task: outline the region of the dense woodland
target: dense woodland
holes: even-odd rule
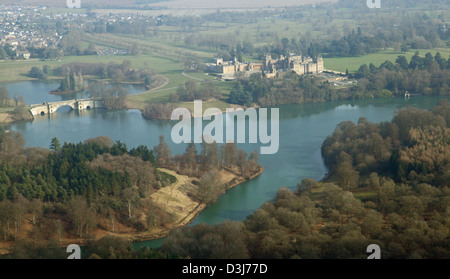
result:
[[[450,258],[450,217],[449,213],[450,149],[450,103],[442,102],[430,111],[411,108],[398,111],[391,122],[371,123],[362,117],[357,123],[345,122],[339,124],[333,134],[324,141],[322,149],[324,159],[330,174],[322,183],[306,178],[292,191],[284,187],[280,188],[273,200],[264,204],[243,222],[226,222],[215,225],[204,224],[178,229],[172,232],[161,247],[162,251],[183,257],[206,258],[367,258],[366,247],[373,242],[381,246],[381,258]]]
[[[289,72],[276,78],[267,78],[260,74],[253,74],[248,80],[244,79],[238,80],[232,89],[228,100],[230,103],[250,106],[251,104],[255,103],[262,106],[271,106],[285,104],[331,101],[331,100],[346,99],[342,94],[333,88],[331,84],[321,80],[312,76],[300,76],[293,72]]]
[[[130,149],[120,141],[114,143],[107,136],[89,139],[82,143],[61,143],[57,138],[53,138],[48,149],[36,148],[24,148],[25,143],[20,133],[11,131],[6,134],[4,130],[0,136],[0,223],[1,241],[14,241],[18,253],[25,257],[24,251],[30,249],[28,256],[45,247],[52,247],[65,238],[74,237],[92,241],[93,231],[98,228],[114,232],[118,226],[127,226],[141,232],[150,230],[155,227],[168,226],[172,221],[171,215],[153,204],[150,195],[163,187],[176,182],[176,178],[157,169],[161,167],[175,170],[179,173],[188,175],[199,181],[191,185],[191,198],[201,203],[211,204],[228,186],[218,183],[218,172],[225,168],[243,177],[247,177],[259,170],[258,155],[254,152],[249,156],[243,151],[237,149],[235,144],[226,144],[220,147],[215,144],[204,144],[199,152],[194,145],[188,145],[185,154],[173,156],[170,149],[163,136],[160,137],[160,143],[151,149],[143,145]]]

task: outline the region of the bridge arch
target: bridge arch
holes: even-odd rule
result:
[[[69,105],[60,105],[62,106],[58,106],[56,110],[53,111],[55,112],[64,112],[70,110],[75,110],[75,108]]]
[[[74,110],[76,110],[77,109],[75,101],[67,101],[65,102],[50,103],[48,104],[49,108],[49,113],[51,114],[55,112],[62,107],[69,107]]]

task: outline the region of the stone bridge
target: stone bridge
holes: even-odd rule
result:
[[[82,110],[98,108],[104,108],[105,106],[102,100],[86,99],[81,99],[79,100],[75,99],[73,100],[69,100],[54,102],[48,102],[41,104],[34,105],[30,105],[30,111],[33,116],[39,115],[43,115],[52,114],[57,111],[61,107],[66,106],[70,107],[75,110]]]

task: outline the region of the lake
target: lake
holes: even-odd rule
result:
[[[434,106],[441,99],[450,100],[450,97],[419,97],[415,96],[410,99],[397,98],[331,102],[327,103],[288,105],[279,106],[280,118],[280,145],[279,150],[276,154],[268,155],[260,155],[260,164],[264,166],[265,172],[258,177],[230,190],[205,210],[194,220],[192,224],[204,223],[213,224],[227,220],[243,220],[265,202],[273,198],[280,187],[285,186],[293,190],[303,178],[310,177],[317,180],[322,179],[327,172],[321,156],[321,145],[325,138],[332,133],[338,123],[349,120],[356,123],[360,117],[364,117],[373,122],[390,121],[398,109],[410,106],[428,109]],[[114,141],[119,140],[125,143],[129,149],[142,144],[152,148],[159,143],[159,135],[164,135],[174,154],[179,154],[185,152],[186,144],[174,144],[171,140],[170,133],[176,121],[148,120],[144,119],[139,110],[117,111],[110,111],[99,109],[86,111],[63,110],[49,116],[39,116],[34,121],[17,123],[7,128],[21,133],[24,137],[27,146],[48,148],[52,138],[56,137],[62,142],[79,142],[96,136],[108,136]],[[260,144],[238,144],[238,148],[244,149],[248,154],[255,150],[259,150]],[[138,245],[156,246],[160,245],[161,240],[141,243]]]

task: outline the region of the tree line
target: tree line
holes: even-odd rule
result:
[[[11,60],[17,59],[17,54],[16,50],[14,50],[13,46],[9,44],[7,44],[3,46],[0,45],[0,60],[12,59]]]
[[[314,38],[308,33],[299,37],[280,37],[278,32],[265,32],[274,39],[270,44],[254,47],[250,40],[239,41],[234,34],[218,35],[192,33],[184,37],[184,43],[189,46],[195,46],[218,51],[216,57],[222,57],[229,62],[235,57],[242,63],[244,55],[262,59],[267,53],[271,53],[275,58],[292,53],[301,53],[315,58],[319,53],[326,57],[345,57],[365,55],[389,48],[404,52],[414,49],[429,49],[437,47],[450,39],[445,22],[445,15],[438,15],[441,20],[437,20],[428,14],[407,9],[414,6],[404,8],[409,16],[400,18],[392,13],[374,15],[372,10],[367,8],[364,2],[360,2],[365,7],[360,11],[364,16],[354,19],[356,22],[364,20],[363,26],[350,28],[344,24],[344,32],[325,37]],[[279,17],[285,17],[306,22],[305,15],[297,11],[287,11]],[[323,7],[327,12],[322,18],[330,17],[330,24],[337,16],[331,6]],[[339,18],[348,19],[346,15],[341,13]],[[259,37],[264,36],[264,32],[259,31]],[[352,5],[351,9],[358,9]]]
[[[407,91],[412,94],[417,94],[429,96],[437,96],[448,95],[450,83],[449,74],[449,60],[443,58],[438,51],[434,57],[428,52],[423,58],[417,53],[408,61],[406,57],[402,55],[398,56],[395,62],[385,61],[379,66],[363,64],[355,74],[347,74],[351,78],[356,79],[357,83],[344,88],[336,87],[327,81],[312,75],[298,75],[294,72],[284,73],[274,78],[266,78],[264,73],[251,75],[248,79],[238,78],[231,91],[228,99],[228,103],[250,106],[254,104],[262,106],[269,106],[285,104],[332,101],[336,100],[402,96]]]
[[[274,78],[268,78],[261,74],[252,74],[249,79],[240,79],[236,81],[229,95],[228,102],[235,104],[250,106],[254,103],[263,106],[271,106],[285,104],[332,101],[332,100],[345,99],[351,96],[349,92],[335,90],[331,84],[313,76],[303,75],[298,75],[294,72],[288,72]]]
[[[197,81],[189,80],[183,84],[179,85],[175,93],[170,95],[169,98],[170,103],[150,103],[142,110],[142,114],[144,118],[149,119],[170,119],[173,111],[176,107],[173,103],[184,102],[191,102],[196,100],[200,100],[205,101],[215,98],[222,98],[222,93],[220,88],[211,81],[199,84]]]
[[[356,91],[369,96],[396,96],[404,94],[407,91],[414,94],[419,94],[429,96],[441,96],[449,94],[450,78],[450,57],[447,61],[438,51],[434,57],[429,52],[422,58],[417,51],[411,58],[409,62],[405,56],[399,55],[394,62],[386,61],[377,67],[372,64],[366,65],[361,65],[357,72],[352,77],[358,78],[358,84],[355,88]]]
[[[137,82],[144,83],[149,86],[153,78],[156,74],[154,71],[147,69],[138,69],[132,68],[132,64],[129,60],[125,60],[120,63],[111,62],[107,64],[101,63],[81,63],[79,62],[69,63],[54,69],[52,74],[59,76],[65,76],[72,73],[81,73],[82,75],[95,76],[102,79],[109,79],[113,82]]]
[[[345,177],[347,189],[358,187],[360,181],[359,176],[367,176],[374,172],[378,174],[392,178],[397,183],[426,183],[438,187],[445,187],[448,183],[448,131],[450,121],[449,114],[450,103],[442,102],[429,111],[410,108],[399,111],[393,118],[391,123],[385,122],[378,124],[372,124],[362,117],[356,125],[351,122],[344,122],[340,123],[334,133],[324,141],[322,149],[325,163],[330,170],[330,175],[337,173],[338,177]]]

